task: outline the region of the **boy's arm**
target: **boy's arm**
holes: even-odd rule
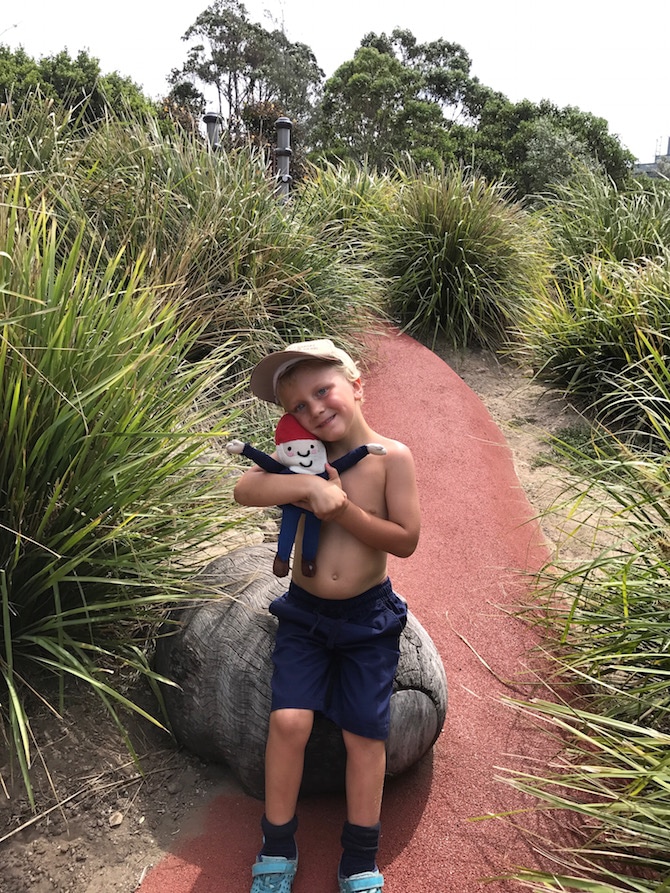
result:
[[[320,516],[336,514],[346,505],[347,498],[339,483],[339,479],[335,482],[327,481],[317,475],[307,474],[274,474],[264,471],[258,467],[253,467],[244,472],[235,486],[233,493],[235,500],[242,505],[264,507],[291,503]]]
[[[333,520],[362,542],[376,549],[401,557],[407,557],[415,551],[418,541],[420,529],[420,512],[413,457],[408,448],[400,443],[389,453],[386,460],[386,484],[385,491],[387,518],[383,518],[368,512],[349,499],[340,510],[324,519]],[[331,474],[331,483],[339,482],[334,470]]]

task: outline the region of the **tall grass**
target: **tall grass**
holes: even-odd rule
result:
[[[153,293],[142,286],[141,262],[124,273],[122,254],[108,262],[88,246],[83,232],[66,247],[60,244],[58,227],[47,211],[25,209],[17,204],[0,204],[0,395],[2,435],[0,439],[0,600],[2,619],[0,650],[0,721],[29,791],[33,746],[30,727],[30,701],[45,696],[35,688],[41,673],[57,677],[62,691],[69,676],[91,684],[118,720],[118,707],[141,710],[125,697],[106,670],[112,661],[152,676],[141,644],[151,633],[167,605],[189,593],[189,578],[199,563],[199,545],[218,536],[240,516],[230,498],[227,469],[210,448],[237,415],[237,389],[228,374],[236,348],[231,343],[202,363],[184,363],[198,330],[180,327],[174,307],[157,305]]]
[[[379,267],[389,281],[391,311],[413,332],[433,339],[442,334],[456,346],[481,345],[496,347],[505,342],[514,326],[521,307],[531,298],[544,291],[549,270],[548,250],[541,222],[533,218],[511,200],[509,190],[500,183],[492,183],[463,167],[453,167],[428,171],[410,170],[402,174],[395,203],[378,223],[376,230]]]
[[[329,163],[310,167],[299,188],[298,209],[301,219],[320,229],[323,238],[345,239],[355,252],[367,254],[371,251],[374,224],[384,218],[396,201],[397,181],[388,175],[378,173],[365,164],[359,165],[351,160],[337,165]]]
[[[591,526],[594,522],[603,536],[591,558],[577,565],[556,560],[541,575],[539,592],[549,625],[557,632],[557,657],[564,671],[561,677],[574,680],[575,701],[537,702],[518,706],[542,719],[566,744],[560,760],[547,775],[519,774],[509,780],[514,786],[534,796],[553,812],[570,813],[580,818],[581,839],[574,847],[549,854],[556,863],[555,872],[522,871],[518,877],[533,890],[590,890],[605,893],[659,893],[670,888],[670,481],[668,459],[670,452],[670,418],[656,416],[653,449],[632,448],[610,436],[603,451],[577,455],[581,476],[572,479],[575,505],[594,504],[595,514],[584,513],[581,532],[590,544],[597,539]]]
[[[670,291],[670,266],[664,257],[654,261],[632,264],[593,259],[576,279],[556,291],[554,298],[529,303],[519,321],[519,335],[513,351],[518,359],[534,368],[538,378],[558,388],[581,405],[594,409],[602,421],[632,434],[649,429],[649,416],[643,411],[641,395],[644,390],[649,399],[655,391],[657,403],[665,401],[666,366],[669,358],[670,318],[668,311]]]
[[[278,204],[263,156],[255,152],[212,153],[199,137],[164,132],[151,117],[112,112],[94,126],[57,112],[37,94],[20,107],[0,107],[0,347],[2,422],[0,449],[0,617],[0,732],[30,792],[31,764],[39,745],[30,728],[31,707],[45,697],[57,711],[73,677],[94,687],[123,730],[122,711],[136,708],[112,668],[125,667],[152,680],[149,662],[156,626],[172,603],[190,594],[189,579],[203,559],[203,543],[227,548],[227,531],[244,519],[231,498],[229,458],[215,447],[233,434],[263,439],[252,427],[267,421],[267,413],[252,411],[246,387],[248,369],[266,351],[294,340],[332,333],[357,356],[363,355],[365,336],[383,301],[379,276],[343,234],[324,239],[324,228],[298,212],[296,200],[287,207]]]
[[[353,257],[347,238],[328,235],[304,215],[287,211],[276,199],[264,155],[251,149],[227,153],[212,153],[197,135],[165,134],[155,119],[130,115],[110,115],[95,126],[72,128],[67,120],[59,123],[57,149],[49,154],[49,163],[28,168],[22,161],[26,152],[6,151],[3,169],[9,175],[0,182],[0,192],[13,188],[14,176],[22,172],[22,189],[33,204],[43,201],[60,222],[64,245],[82,229],[110,262],[123,249],[122,271],[143,259],[143,281],[159,297],[178,307],[182,324],[196,323],[199,329],[197,352],[201,355],[233,335],[245,341],[246,350],[241,353],[240,371],[260,357],[266,348],[302,338],[305,332],[321,333],[336,326],[343,342],[360,354],[364,327],[381,308],[382,294],[378,275],[362,257]],[[39,141],[51,120],[49,106],[37,96],[17,110],[5,110],[5,134],[20,132],[22,145]]]
[[[553,194],[544,207],[543,215],[551,227],[552,243],[558,259],[558,272],[562,282],[578,277],[585,265],[587,272],[593,257],[610,262],[641,261],[653,260],[664,254],[670,246],[670,190],[665,183],[647,178],[630,183],[622,189],[597,171],[584,168],[578,176],[556,187]]]

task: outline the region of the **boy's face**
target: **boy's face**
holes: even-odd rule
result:
[[[283,376],[278,383],[278,396],[284,409],[295,417],[309,432],[322,441],[332,442],[345,438],[354,419],[358,404],[362,398],[362,388],[360,379],[350,382],[337,366],[331,364],[306,362],[299,364]]]

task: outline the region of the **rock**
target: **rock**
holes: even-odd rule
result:
[[[276,546],[267,543],[240,548],[217,559],[207,566],[199,579],[202,593],[210,596],[169,619],[176,627],[158,639],[155,664],[156,671],[176,684],[162,687],[171,727],[178,741],[201,759],[226,763],[234,770],[248,794],[262,799],[264,791],[264,752],[270,709],[271,656],[277,620],[266,610],[272,600],[285,592],[287,583],[273,576],[271,568]],[[387,773],[394,776],[408,769],[429,751],[442,729],[447,709],[447,682],[441,658],[426,631],[410,611],[401,640],[401,653],[392,696],[390,733],[387,745]],[[344,790],[345,750],[339,728],[318,713],[306,751],[302,795]],[[210,598],[214,591],[222,597]]]

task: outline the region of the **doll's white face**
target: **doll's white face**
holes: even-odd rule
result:
[[[276,453],[278,460],[281,464],[291,468],[293,472],[308,474],[319,474],[325,471],[325,467],[327,460],[326,447],[322,442],[316,439],[309,440],[295,440],[276,445]]]

